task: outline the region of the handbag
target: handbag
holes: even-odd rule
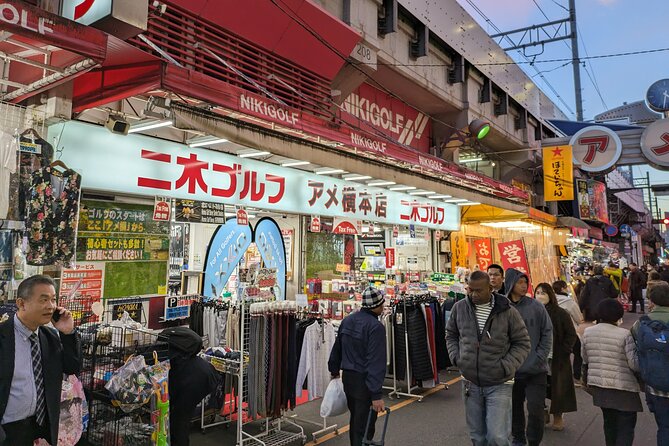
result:
[[[327,388],[321,404],[320,413],[321,417],[332,417],[344,414],[348,409],[346,396],[343,388],[343,384],[341,378],[335,378],[330,381]]]

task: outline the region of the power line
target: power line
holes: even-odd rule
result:
[[[554,0],[550,0],[559,7],[563,9],[568,12],[570,12],[568,8]]]
[[[607,106],[600,89],[595,72],[594,67],[590,61],[586,58],[588,64],[592,72],[592,76],[591,80],[600,99],[602,104],[607,111],[609,106]],[[586,45],[581,32],[577,24],[578,34],[580,39],[587,57],[589,57],[589,53],[587,49]],[[586,72],[590,78],[590,76],[586,67]]]

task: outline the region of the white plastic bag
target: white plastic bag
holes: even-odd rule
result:
[[[331,380],[327,388],[321,404],[320,413],[321,417],[332,417],[341,415],[347,412],[347,400],[345,395],[341,378],[336,378]]]

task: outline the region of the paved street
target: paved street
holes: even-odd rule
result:
[[[433,445],[465,446],[470,444],[464,419],[464,407],[462,402],[460,382],[456,382],[447,389],[432,391],[420,402],[405,398],[399,400],[386,398],[386,404],[391,408],[396,407],[391,414],[386,441],[387,446],[397,446],[414,444],[427,446]],[[593,406],[591,397],[581,389],[577,389],[578,412],[565,415],[566,429],[557,433],[547,428],[543,444],[547,446],[604,445],[601,410]],[[653,446],[656,440],[656,426],[652,414],[646,410],[639,415],[636,431],[635,446]],[[231,444],[234,440],[231,430],[216,428],[204,435],[193,433],[190,443],[196,446]],[[348,446],[347,415],[334,420],[341,427],[339,436],[327,435],[321,438],[317,444],[326,444],[330,446]],[[318,416],[319,401],[315,401],[299,407],[297,413],[304,419],[322,423]],[[629,328],[636,319],[635,315],[626,314],[624,326]],[[443,374],[441,378],[442,382],[457,380],[458,374]],[[318,429],[301,422],[308,434]],[[380,428],[382,419],[376,425]],[[310,443],[313,438],[309,435]]]

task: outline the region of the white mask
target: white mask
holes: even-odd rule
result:
[[[541,292],[535,294],[535,297],[537,301],[544,305],[547,305],[550,301],[548,294]]]

